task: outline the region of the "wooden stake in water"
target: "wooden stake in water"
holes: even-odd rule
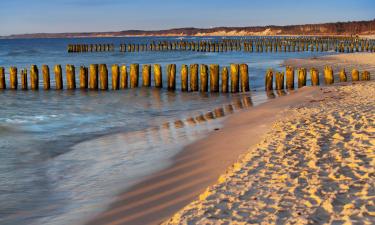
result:
[[[167,87],[169,91],[173,91],[177,88],[175,87],[176,85],[176,64],[169,64],[167,67],[167,85],[168,83]]]
[[[138,87],[139,77],[139,64],[131,64],[130,67],[130,88],[136,88]]]
[[[0,67],[0,89],[6,89],[6,82],[5,75],[5,71],[4,67]]]
[[[120,73],[119,66],[117,64],[113,64],[111,68],[112,76],[112,88],[113,90],[117,90],[119,89]]]
[[[310,72],[311,80],[311,85],[314,86],[319,86],[320,83],[319,78],[319,71],[315,68],[311,68]]]
[[[200,67],[200,91],[203,92],[207,92],[208,90],[208,75],[207,71],[208,69],[207,65],[203,64],[201,64]]]
[[[190,90],[193,91],[197,91],[199,90],[199,86],[198,69],[198,64],[191,64],[190,67]]]
[[[27,69],[22,69],[20,75],[21,73],[21,88],[22,90],[26,90],[28,89],[27,74]]]
[[[366,71],[363,71],[361,75],[361,80],[365,81],[369,81],[370,79],[370,72]]]
[[[42,65],[42,69],[43,79],[44,90],[49,90],[50,88],[50,71],[48,65]]]
[[[142,75],[143,87],[150,87],[151,85],[151,65],[147,64],[145,64],[144,66],[143,64],[142,71]]]
[[[89,73],[89,89],[94,90],[98,90],[98,64],[91,64],[89,68],[90,72]]]
[[[160,64],[154,64],[154,79],[155,87],[158,88],[162,88],[163,86],[162,73],[162,69]]]
[[[325,84],[328,85],[333,84],[334,82],[334,77],[332,67],[328,66],[325,66],[324,71],[324,76]]]
[[[359,81],[359,71],[357,69],[353,69],[352,72],[352,81]]]
[[[221,73],[221,92],[226,93],[230,92],[229,91],[228,84],[229,77],[228,73],[228,69],[227,67],[223,67]]]
[[[242,92],[246,92],[250,91],[249,85],[249,81],[248,66],[247,64],[241,64],[239,68],[240,68],[240,76],[241,90]]]
[[[346,82],[347,81],[347,77],[345,69],[344,68],[340,70],[339,76],[340,82]]]
[[[123,89],[129,88],[128,87],[128,76],[127,69],[126,65],[122,65],[120,68],[120,88]]]
[[[231,92],[233,93],[237,93],[239,90],[239,65],[237,64],[231,64],[230,67],[230,71],[231,87]]]
[[[62,90],[63,88],[63,84],[62,69],[61,65],[55,65],[54,69],[55,77],[55,82],[56,90]]]
[[[39,74],[38,69],[36,65],[32,65],[30,69],[30,76],[31,90],[38,90],[39,88]]]
[[[289,89],[294,89],[294,69],[292,67],[288,66],[286,68],[286,88]]]
[[[181,91],[185,92],[188,91],[188,66],[184,64],[181,67]]]
[[[305,68],[300,68],[298,71],[298,88],[300,88],[307,85],[306,84],[307,73]]]
[[[82,66],[80,66],[80,89],[87,89],[88,85],[88,69],[86,67]]]
[[[210,92],[219,92],[219,65],[217,64],[211,64],[210,67]]]
[[[273,90],[273,71],[272,69],[268,69],[266,73],[265,80],[265,90],[268,91]]]
[[[10,89],[16,90],[18,86],[17,71],[17,67],[10,67]]]
[[[100,90],[108,90],[108,70],[106,64],[100,64],[99,67],[99,78],[100,86]]]
[[[72,90],[76,88],[75,75],[75,69],[74,65],[68,65],[70,64],[66,65],[66,72],[67,88],[68,90]]]
[[[275,79],[276,77],[276,90],[283,90],[284,88],[284,72],[276,72]]]

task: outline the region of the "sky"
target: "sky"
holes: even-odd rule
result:
[[[368,20],[375,19],[375,0],[0,0],[0,35],[32,33],[90,32],[130,30],[128,29],[153,30],[186,27],[206,28],[220,26],[246,26],[285,25],[345,21]]]

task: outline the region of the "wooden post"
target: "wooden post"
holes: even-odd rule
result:
[[[100,90],[108,90],[108,70],[106,64],[100,64],[99,67],[99,76]]]
[[[241,90],[242,92],[246,92],[250,91],[249,84],[248,66],[247,64],[241,64],[240,66],[240,70]]]
[[[188,91],[188,66],[184,64],[181,67],[181,91],[185,92]]]
[[[284,88],[284,72],[276,72],[275,79],[276,77],[276,90],[283,90]]]
[[[142,75],[143,87],[150,87],[151,85],[151,65],[147,64],[145,64],[144,66],[143,64],[142,71]]]
[[[10,89],[16,90],[18,86],[17,71],[17,67],[10,67]]]
[[[200,91],[203,92],[207,92],[208,90],[208,76],[207,72],[208,68],[207,65],[203,64],[201,64],[200,67]]]
[[[55,76],[55,80],[56,90],[62,90],[63,88],[63,82],[62,73],[62,69],[61,65],[55,65],[54,70]]]
[[[340,70],[339,76],[340,82],[346,82],[347,81],[347,77],[345,69],[344,68]]]
[[[169,64],[167,67],[167,81],[168,85],[167,86],[168,90],[173,91],[175,90],[176,80],[176,64]]]
[[[125,89],[128,88],[128,76],[127,69],[126,65],[121,65],[120,70],[120,87],[121,89]]]
[[[289,89],[294,89],[294,69],[292,67],[288,66],[286,68],[286,88]]]
[[[48,65],[42,65],[42,69],[43,79],[44,90],[49,90],[50,88],[50,71]]]
[[[370,79],[370,72],[366,71],[363,71],[361,75],[361,80],[365,81],[369,81]]]
[[[307,75],[306,70],[305,68],[300,68],[298,71],[298,88],[300,88],[304,86],[306,86],[306,79]]]
[[[324,76],[325,84],[328,85],[333,84],[334,82],[333,70],[332,69],[330,66],[325,66],[324,71]]]
[[[228,93],[229,92],[228,83],[229,78],[228,73],[228,69],[227,67],[223,67],[221,73],[221,92],[226,93]]]
[[[80,89],[87,89],[88,85],[88,71],[87,67],[81,66],[80,67]]]
[[[4,67],[0,67],[0,89],[6,89],[6,82],[5,75],[5,71]]]
[[[117,64],[113,64],[111,68],[112,76],[112,88],[113,90],[117,90],[119,89],[120,73],[119,66]]]
[[[90,71],[89,76],[89,89],[94,90],[98,90],[98,64],[91,64],[89,68]]]
[[[139,64],[131,64],[130,67],[130,88],[134,88],[138,87],[139,75]]]
[[[266,73],[265,80],[265,90],[268,91],[273,90],[273,73],[272,69],[268,69]]]
[[[38,69],[36,65],[31,65],[30,72],[30,77],[31,89],[34,90],[38,90],[39,88],[39,74]]]
[[[311,85],[314,86],[319,86],[320,83],[319,78],[319,71],[315,68],[311,68],[310,72],[311,80]]]
[[[211,64],[210,67],[210,92],[219,92],[219,65],[217,64]]]
[[[231,92],[234,93],[238,92],[239,90],[239,65],[237,64],[231,64],[230,67],[230,71],[231,87]]]
[[[198,68],[198,64],[191,64],[190,67],[190,90],[193,91],[198,91],[199,89],[199,85]]]
[[[28,89],[27,74],[27,69],[22,69],[20,75],[21,73],[21,88],[22,90],[26,90]]]
[[[66,72],[67,88],[68,90],[72,90],[76,88],[75,75],[75,69],[74,65],[68,65],[70,64],[66,65]]]
[[[352,81],[359,81],[359,71],[357,69],[353,69],[352,72]]]
[[[161,65],[159,64],[154,64],[154,79],[155,87],[157,88],[161,88],[163,87],[162,72]]]

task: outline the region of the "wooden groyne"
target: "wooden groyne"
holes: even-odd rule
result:
[[[118,52],[172,51],[183,51],[206,52],[229,52],[238,51],[256,53],[279,52],[319,52],[334,51],[343,53],[362,52],[375,52],[375,41],[368,39],[361,39],[350,37],[244,37],[246,38],[208,40],[204,39],[200,40],[152,40],[148,42],[138,43],[131,42],[118,44]],[[69,53],[96,52],[102,52],[115,51],[115,44],[69,44],[67,49]]]
[[[143,87],[147,88],[150,87],[160,88],[165,87],[170,91],[174,91],[178,89],[184,92],[193,92],[230,93],[246,92],[250,91],[249,70],[247,64],[232,64],[220,67],[217,63],[209,65],[201,64],[182,65],[178,77],[177,74],[176,64],[170,64],[166,66],[166,84],[163,84],[162,71],[162,66],[158,64],[151,65],[147,64],[142,65],[141,75],[140,77],[139,64],[131,64],[130,66],[114,64],[110,66],[110,79],[107,64],[91,64],[89,67],[81,66],[76,70],[75,65],[65,65],[65,80],[63,74],[62,65],[54,65],[54,75],[51,75],[50,70],[48,65],[42,65],[42,79],[39,79],[39,70],[36,65],[32,65],[29,70],[30,76],[28,80],[27,68],[18,71],[17,67],[10,67],[8,75],[4,67],[0,67],[0,89],[4,90],[6,89],[39,90],[40,85],[46,91],[52,89],[61,90],[65,89],[69,90],[73,90],[78,88],[82,90],[99,90],[104,91]],[[308,79],[307,68],[294,68],[287,66],[285,72],[268,69],[265,76],[265,90],[269,91],[273,90],[294,89],[296,79],[298,88],[306,86]],[[371,80],[369,71],[359,71],[353,68],[350,78],[343,69],[335,76],[331,66],[326,66],[322,72],[324,85],[330,85],[336,82],[357,81]],[[310,68],[310,85],[316,86],[321,84],[320,80],[319,71],[314,68]],[[177,79],[180,79],[180,88],[176,87]],[[76,71],[79,71],[79,76],[76,77]],[[51,84],[51,79],[55,83]],[[54,80],[50,78],[54,76]]]

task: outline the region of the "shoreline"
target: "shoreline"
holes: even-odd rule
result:
[[[228,167],[237,161],[238,157],[246,152],[250,146],[255,146],[261,139],[264,134],[271,129],[271,125],[279,116],[275,111],[280,111],[284,109],[307,100],[319,88],[313,87],[306,87],[288,95],[270,100],[253,108],[250,108],[227,117],[223,123],[223,128],[216,131],[212,131],[208,136],[185,147],[182,151],[172,158],[172,165],[165,169],[145,177],[141,181],[119,195],[107,210],[90,220],[87,224],[157,224],[162,222],[172,215],[181,208],[195,199],[204,191],[206,187],[215,183],[220,175],[223,174]],[[250,133],[251,139],[246,138]],[[230,148],[230,154],[227,153]]]

